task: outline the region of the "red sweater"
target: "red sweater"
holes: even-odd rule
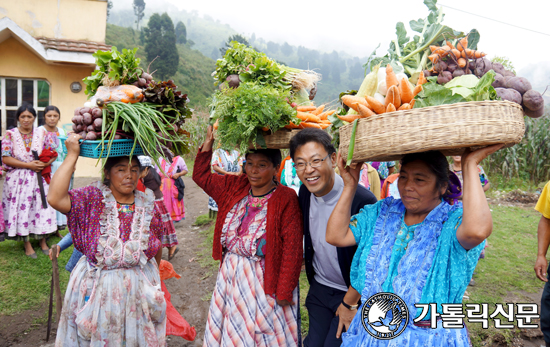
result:
[[[292,292],[298,284],[303,255],[303,226],[302,215],[294,189],[279,185],[268,202],[266,227],[266,246],[264,288],[265,293],[269,295],[275,295],[277,299],[292,301]],[[218,203],[218,213],[214,233],[212,257],[216,260],[222,260],[221,232],[227,215],[231,208],[246,196],[251,188],[246,173],[240,176],[230,175],[223,176],[211,173],[211,164],[212,151],[203,152],[199,149],[195,162],[193,172],[193,180],[211,197]]]

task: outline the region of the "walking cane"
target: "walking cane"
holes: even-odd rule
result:
[[[53,294],[55,288],[56,296],[56,321],[59,325],[60,316],[62,311],[62,297],[60,289],[59,278],[59,271],[57,259],[57,245],[55,244],[51,246],[52,258],[52,277],[50,293],[49,306],[48,316],[47,331],[46,342],[48,342],[50,337],[51,329],[52,318],[53,308]]]
[[[45,192],[42,179],[42,171],[39,173],[37,173],[38,185],[39,185],[41,198],[43,209],[47,209],[48,206],[47,203]],[[32,152],[33,154],[34,160],[35,160],[39,161],[39,157],[37,152],[33,150]]]

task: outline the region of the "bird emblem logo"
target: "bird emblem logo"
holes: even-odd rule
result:
[[[406,328],[409,316],[408,308],[403,300],[398,296],[392,293],[379,293],[370,297],[365,303],[361,309],[362,318],[362,322],[365,329],[370,335],[378,339],[389,340],[399,336]]]

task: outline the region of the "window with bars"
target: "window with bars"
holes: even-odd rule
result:
[[[1,121],[0,128],[3,136],[7,130],[17,126],[16,112],[19,106],[25,102],[31,104],[37,112],[38,116],[35,122],[35,126],[39,126],[45,124],[44,113],[44,108],[50,104],[50,85],[46,80],[34,79],[21,79],[5,77],[0,77],[0,111]]]

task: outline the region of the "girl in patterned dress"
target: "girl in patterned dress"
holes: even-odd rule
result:
[[[68,222],[75,248],[84,254],[72,271],[66,292],[56,339],[56,347],[95,346],[157,347],[165,345],[166,317],[166,302],[162,291],[158,266],[162,252],[163,223],[159,212],[155,207],[153,193],[149,190],[145,194],[136,190],[141,167],[137,158],[117,157],[107,159],[104,168],[104,181],[69,191],[69,182],[80,152],[79,140],[80,136],[73,134],[66,140],[68,155],[51,182],[52,191],[48,197],[49,203],[60,212],[67,214]]]
[[[167,148],[163,148],[165,158],[161,158],[160,166],[157,170],[162,182],[160,190],[161,189],[166,207],[173,221],[178,222],[185,219],[185,210],[183,198],[179,201],[178,190],[175,183],[175,180],[187,174],[188,170],[184,159],[180,156],[174,156]]]
[[[37,258],[30,242],[31,239],[38,240],[43,253],[47,255],[49,251],[46,241],[46,237],[57,231],[55,210],[48,205],[43,209],[37,175],[41,175],[41,171],[54,162],[55,158],[46,163],[34,159],[32,151],[36,151],[39,155],[45,150],[54,151],[58,146],[58,140],[55,133],[49,133],[43,128],[34,128],[33,125],[36,118],[36,112],[30,104],[24,104],[16,111],[16,116],[19,123],[18,127],[7,131],[2,143],[2,158],[4,169],[7,171],[3,188],[2,205],[5,228],[4,233],[0,233],[0,241],[4,239],[24,242],[26,256]],[[39,176],[42,181],[45,195],[48,194],[49,186],[45,179]]]
[[[302,243],[303,235],[302,218],[296,194],[293,190],[280,184],[274,179],[281,161],[280,151],[271,149],[254,151],[246,155],[245,174],[240,176],[230,175],[221,176],[211,172],[211,164],[213,137],[210,126],[205,142],[197,155],[193,172],[193,179],[206,193],[217,201],[219,210],[214,233],[213,258],[222,262],[220,268],[210,306],[204,338],[204,346],[301,346],[299,319],[299,297],[297,288],[302,259]]]

